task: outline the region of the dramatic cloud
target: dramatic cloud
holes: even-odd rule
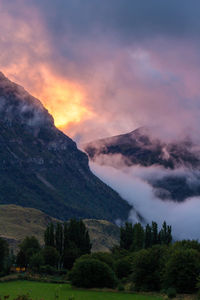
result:
[[[138,126],[149,125],[153,126],[160,136],[174,138],[187,131],[195,136],[199,135],[200,91],[198,79],[200,75],[200,64],[199,57],[200,3],[196,0],[189,2],[185,0],[164,1],[156,0],[149,1],[133,0],[113,0],[107,1],[103,0],[47,0],[17,0],[13,2],[0,0],[0,24],[1,28],[0,43],[0,69],[12,79],[21,84],[36,96],[40,98],[55,118],[56,123],[68,134],[80,141],[86,141],[132,130]]]
[[[148,183],[147,179],[151,177],[171,175],[174,171],[175,174],[188,174],[188,180],[194,183],[195,174],[193,174],[188,170],[179,170],[171,171],[158,167],[152,167],[146,168],[138,166],[129,168],[124,168],[121,170],[106,166],[101,166],[95,163],[90,163],[90,167],[94,173],[115,190],[134,207],[130,214],[129,218],[133,223],[138,221],[135,211],[139,212],[145,220],[146,223],[151,223],[152,220],[156,221],[161,226],[164,220],[171,224],[173,229],[173,236],[177,239],[200,239],[199,227],[200,225],[199,213],[200,205],[200,198],[196,197],[190,198],[182,203],[179,203],[168,200],[162,201],[156,197],[152,186]]]

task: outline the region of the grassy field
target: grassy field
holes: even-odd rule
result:
[[[2,300],[5,295],[10,295],[9,300],[11,300],[18,295],[23,294],[29,293],[33,300],[38,300],[42,299],[47,300],[56,300],[55,295],[58,294],[59,296],[58,300],[68,300],[69,297],[74,296],[76,300],[125,300],[161,300],[161,297],[130,294],[101,291],[76,290],[72,289],[70,285],[66,284],[61,284],[63,285],[57,284],[46,283],[23,281],[17,281],[13,282],[0,283],[0,295]]]

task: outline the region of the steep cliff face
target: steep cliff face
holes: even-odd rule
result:
[[[193,144],[193,142],[188,138],[178,142],[167,143],[155,137],[148,128],[139,128],[129,133],[94,141],[84,146],[85,151],[89,154],[90,159],[102,165],[111,165],[116,168],[120,168],[138,166],[143,168],[143,172],[145,172],[145,168],[159,168],[161,176],[145,176],[145,180],[152,185],[157,196],[162,199],[166,199],[176,201],[183,201],[187,198],[200,195],[200,148]]]
[[[87,156],[77,148],[75,143],[68,137],[54,126],[53,118],[43,106],[40,101],[31,96],[21,87],[10,81],[0,72],[0,192],[0,204],[17,204],[23,206],[37,208],[50,215],[62,219],[67,219],[73,217],[96,218],[102,218],[113,221],[119,218],[126,219],[130,208],[126,202],[115,192],[93,175],[89,169]]]

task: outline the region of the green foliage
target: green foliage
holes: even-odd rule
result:
[[[119,279],[126,278],[131,274],[132,268],[132,263],[130,261],[129,257],[124,257],[124,258],[117,260],[115,264],[115,268],[116,274]]]
[[[153,246],[159,244],[164,245],[168,245],[172,242],[171,226],[168,226],[164,220],[161,230],[158,233],[158,226],[156,222],[152,222],[152,223],[151,227],[148,223],[145,228],[144,230],[143,226],[139,223],[136,223],[134,226],[130,223],[126,222],[124,227],[121,227],[120,232],[120,247],[124,249],[134,251],[138,251],[144,248],[146,249]]]
[[[83,287],[87,288],[98,287],[100,288],[105,287],[112,288],[116,286],[117,282],[116,278],[114,273],[108,265],[98,260],[94,259],[87,259],[81,260],[81,259],[76,261],[74,265],[70,274],[70,278],[73,285],[79,287]]]
[[[96,253],[87,254],[80,257],[80,259],[87,259],[89,258],[96,259],[105,263],[112,269],[114,270],[115,266],[115,262],[113,258],[111,253],[103,252],[94,252]]]
[[[170,244],[172,240],[172,236],[171,233],[172,229],[170,225],[169,227],[166,223],[166,222],[165,220],[162,226],[162,228],[159,234],[159,240],[161,244],[168,245]]]
[[[26,237],[23,241],[19,246],[20,250],[18,253],[17,258],[17,264],[20,266],[25,266],[25,267],[29,265],[30,264],[30,260],[33,255],[37,253],[41,250],[41,247],[37,239],[33,236],[29,237]]]
[[[56,226],[52,223],[48,225],[45,232],[44,237],[45,246],[52,247],[56,249],[59,254],[59,258],[57,262],[56,262],[60,268],[62,266],[67,269],[71,269],[73,265],[75,260],[82,255],[90,253],[91,249],[91,245],[88,231],[85,225],[82,220],[77,220],[73,219],[66,223],[62,224],[57,222]],[[49,261],[48,264],[52,266],[52,262]],[[55,250],[54,253],[55,255]]]
[[[145,235],[144,242],[144,246],[146,249],[152,246],[152,234],[151,227],[148,223],[145,228]]]
[[[167,258],[167,251],[166,247],[158,245],[148,249],[144,249],[136,253],[133,259],[133,267],[132,280],[135,285],[135,289],[137,290],[152,291],[156,291],[160,290],[162,281],[162,272],[164,268],[165,262]]]
[[[199,253],[200,251],[200,243],[196,240],[181,240],[183,241],[178,241],[173,244],[173,249],[193,249],[198,251]]]
[[[141,224],[140,223],[136,223],[133,228],[133,238],[131,248],[132,251],[136,251],[141,250],[144,246],[144,230]]]
[[[41,266],[43,266],[45,262],[44,260],[44,256],[43,256],[42,252],[40,252],[33,254],[33,255],[30,259],[30,267],[33,271],[38,272],[40,271]]]
[[[55,231],[55,246],[57,250],[60,255],[61,256],[63,252],[63,225],[61,223],[57,223]]]
[[[197,250],[191,249],[176,249],[176,250],[172,252],[168,261],[166,264],[164,279],[164,283],[166,287],[172,287],[176,288],[177,292],[186,293],[194,292],[196,290],[197,278],[199,274],[200,268],[200,254]]]
[[[133,237],[134,231],[132,223],[126,222],[124,227],[121,227],[120,230],[120,247],[124,249],[129,250],[131,248],[133,241]]]
[[[169,299],[170,297],[171,299],[176,297],[176,289],[174,288],[168,288],[166,292],[166,293]]]
[[[119,292],[120,291],[124,291],[126,289],[124,287],[120,282],[117,288]]]
[[[0,273],[3,274],[5,270],[6,266],[5,263],[9,256],[9,247],[7,241],[2,238],[0,238]]]
[[[44,238],[45,246],[49,246],[54,247],[55,245],[55,239],[54,228],[54,224],[52,223],[50,223],[47,227],[44,234]]]
[[[49,246],[47,246],[42,250],[43,258],[44,256],[44,261],[45,265],[49,265],[53,267],[57,267],[58,262],[59,258],[59,254],[57,250],[53,247]]]

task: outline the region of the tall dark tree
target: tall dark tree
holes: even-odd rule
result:
[[[55,247],[55,235],[54,230],[55,232],[54,225],[53,223],[50,223],[47,227],[44,234],[44,238],[45,246],[48,246]]]
[[[131,248],[133,241],[134,229],[132,223],[126,222],[124,227],[121,227],[120,230],[120,247],[124,249],[129,250]]]
[[[55,236],[55,245],[57,250],[60,255],[61,256],[63,252],[63,227],[61,223],[57,223],[56,225]]]
[[[133,241],[131,246],[131,250],[133,251],[137,251],[143,249],[144,247],[144,230],[141,224],[140,223],[136,223],[133,228]]]
[[[65,251],[69,246],[69,238],[68,229],[68,225],[65,221],[64,225],[63,234],[63,252],[65,252]]]
[[[68,227],[68,236],[70,243],[74,243],[79,250],[81,255],[85,254],[90,253],[91,249],[91,245],[88,231],[86,228],[86,227],[82,220],[76,221],[78,220],[73,219],[71,220],[70,221]]]
[[[171,226],[168,226],[166,223],[166,221],[164,221],[162,226],[162,230],[161,228],[159,235],[160,235],[160,243],[162,244],[169,245],[171,242],[172,241]]]
[[[159,243],[158,232],[158,226],[156,222],[152,222],[152,245],[155,245]]]
[[[9,255],[9,247],[7,241],[2,238],[0,238],[0,273],[4,271],[5,266],[5,262]]]
[[[146,249],[151,247],[152,245],[152,230],[150,225],[148,223],[145,228],[145,233],[144,246]]]

